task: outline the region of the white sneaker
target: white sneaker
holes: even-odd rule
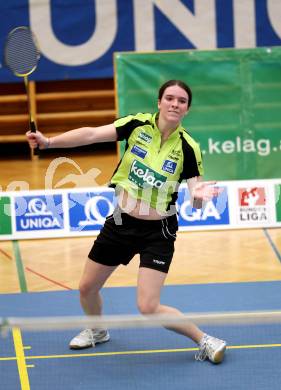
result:
[[[207,358],[213,363],[220,363],[223,361],[224,355],[226,348],[226,342],[217,338],[204,334],[203,338],[202,339],[199,344],[199,350],[197,354],[195,355],[195,359],[201,361],[205,360]]]
[[[81,349],[91,347],[95,347],[96,344],[103,343],[109,340],[110,338],[109,332],[105,329],[85,329],[70,341],[69,347],[72,349]]]

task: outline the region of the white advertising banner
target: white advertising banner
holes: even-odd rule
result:
[[[104,187],[94,187],[92,188],[78,188],[55,190],[43,190],[4,192],[0,193],[0,240],[29,239],[56,237],[63,237],[97,235],[104,223],[106,217],[112,213],[116,204],[114,190]],[[186,185],[182,184],[179,190],[177,204],[179,227],[179,231],[255,228],[281,227],[281,178],[271,180],[263,180],[220,182],[216,184],[223,189],[219,196],[205,203],[202,209],[193,209],[190,205],[189,195]]]

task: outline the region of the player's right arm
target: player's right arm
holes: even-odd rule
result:
[[[44,136],[41,132],[31,133],[29,130],[26,134],[28,142],[31,148],[36,148],[38,145],[40,149],[55,148],[62,148],[75,147],[87,145],[95,143],[117,141],[117,136],[116,129],[113,123],[112,124],[96,127],[84,127],[68,131],[59,135],[52,137],[48,138]]]

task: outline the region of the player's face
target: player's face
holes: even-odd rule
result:
[[[188,110],[188,96],[187,92],[178,85],[167,87],[163,94],[161,100],[158,100],[158,107],[161,117],[172,125],[178,124],[181,120]]]

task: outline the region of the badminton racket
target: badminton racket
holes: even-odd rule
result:
[[[35,37],[30,28],[25,26],[21,26],[14,29],[8,34],[4,47],[4,58],[5,64],[15,76],[20,77],[24,79],[25,88],[27,96],[29,119],[30,132],[36,132],[37,128],[35,120],[32,113],[31,100],[28,76],[36,70],[40,56],[40,52]],[[35,155],[39,155],[39,147],[33,150]]]

